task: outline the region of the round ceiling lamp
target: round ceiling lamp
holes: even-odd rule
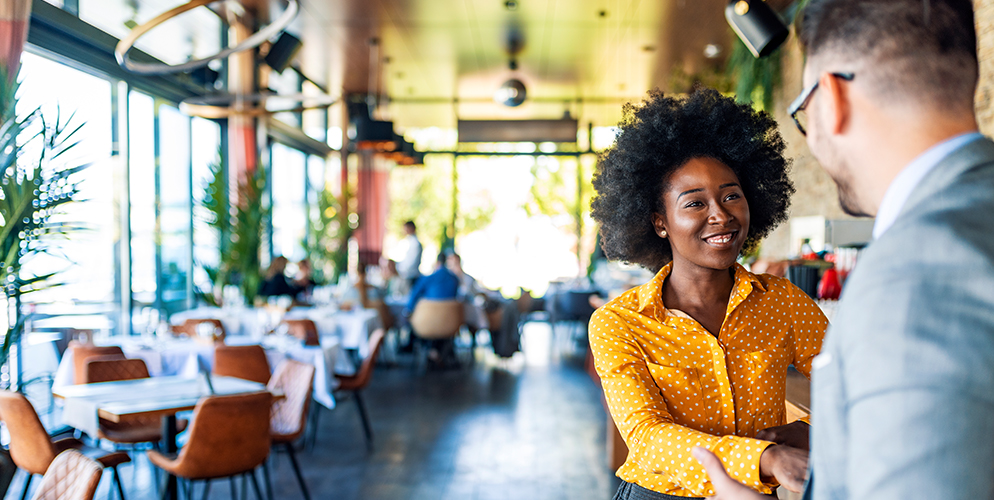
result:
[[[115,49],[115,56],[119,65],[129,71],[140,74],[153,75],[186,72],[205,66],[213,60],[221,59],[242,51],[253,49],[277,35],[291,23],[299,11],[299,0],[287,0],[287,7],[277,19],[233,47],[226,48],[211,56],[199,59],[191,60],[181,64],[172,65],[161,63],[139,63],[131,60],[128,55],[139,38],[154,28],[179,15],[195,8],[205,6],[221,0],[192,0],[187,3],[174,8],[155,17],[146,23],[133,29],[128,35],[118,43]]]
[[[494,101],[509,107],[516,107],[522,104],[526,99],[527,92],[524,83],[520,80],[516,78],[512,78],[502,84],[500,88],[494,93]]]
[[[258,116],[289,112],[299,112],[307,110],[326,108],[336,103],[337,99],[327,95],[307,95],[303,94],[283,95],[272,93],[260,93],[247,95],[231,94],[230,93],[193,97],[181,101],[179,107],[182,112],[188,115],[212,119],[220,119],[229,117],[233,115],[246,116]],[[293,102],[294,106],[287,106],[276,109],[268,109],[264,103],[269,99],[276,99]]]

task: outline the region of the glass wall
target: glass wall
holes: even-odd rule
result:
[[[20,111],[25,112],[40,106],[49,121],[60,111],[63,118],[75,113],[74,120],[85,125],[70,161],[91,164],[81,175],[80,198],[86,200],[69,208],[67,220],[86,221],[88,231],[61,244],[58,255],[38,257],[26,271],[37,273],[59,272],[66,285],[32,295],[31,301],[52,303],[53,315],[87,314],[95,319],[77,327],[125,333],[145,330],[149,320],[176,312],[199,304],[195,291],[211,293],[212,284],[203,268],[217,266],[219,242],[201,205],[211,174],[211,165],[219,161],[223,130],[220,122],[186,116],[173,103],[141,91],[129,89],[128,84],[27,52],[23,59]],[[306,257],[305,245],[309,218],[325,181],[325,160],[287,146],[274,143],[268,153],[271,195],[270,238],[264,248],[295,261]]]

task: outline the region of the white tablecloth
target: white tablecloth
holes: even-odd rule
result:
[[[97,342],[101,345],[120,345],[127,357],[144,359],[152,376],[177,376],[195,379],[201,370],[210,370],[213,365],[213,346],[189,339],[177,338],[150,342],[138,337],[113,337]],[[314,400],[330,409],[335,407],[335,401],[332,393],[339,383],[334,377],[335,370],[341,366],[344,373],[354,373],[354,368],[345,356],[340,356],[342,344],[337,336],[322,336],[320,346],[305,346],[299,340],[289,337],[271,335],[265,337],[261,343],[266,349],[266,354],[272,370],[284,359],[288,358],[314,365],[316,369],[313,392]],[[72,349],[64,354],[53,381],[53,388],[72,384],[74,374]],[[228,345],[246,345],[259,343],[246,336],[236,336],[225,339]]]
[[[320,337],[337,336],[340,340],[341,347],[345,349],[358,351],[359,356],[364,359],[369,353],[368,337],[371,332],[380,326],[377,310],[357,308],[349,311],[342,311],[334,307],[295,307],[285,314],[285,319],[310,319],[316,323]],[[225,328],[226,333],[230,336],[242,335],[258,338],[276,326],[279,320],[264,309],[250,308],[224,308],[203,307],[175,313],[170,319],[172,324],[177,325],[188,319],[220,319]]]

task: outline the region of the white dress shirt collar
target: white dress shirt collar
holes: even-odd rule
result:
[[[972,132],[956,136],[934,146],[917,157],[898,174],[887,189],[879,207],[873,229],[873,239],[879,239],[896,221],[909,197],[922,179],[945,159],[949,155],[973,141],[984,137],[978,132]]]

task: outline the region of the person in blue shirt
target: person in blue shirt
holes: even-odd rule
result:
[[[420,299],[441,300],[451,300],[457,298],[460,285],[460,279],[446,267],[447,254],[443,252],[438,255],[433,273],[418,280],[411,291],[405,313],[409,318]],[[433,366],[443,367],[455,364],[452,340],[433,340],[427,342],[429,346],[428,359]],[[412,328],[409,344],[402,347],[401,351],[408,351],[412,350],[415,334]]]
[[[411,291],[407,307],[407,316],[413,312],[419,300],[423,299],[440,300],[456,299],[460,285],[460,279],[446,267],[446,253],[439,253],[435,266],[435,271],[431,274],[418,280]]]

